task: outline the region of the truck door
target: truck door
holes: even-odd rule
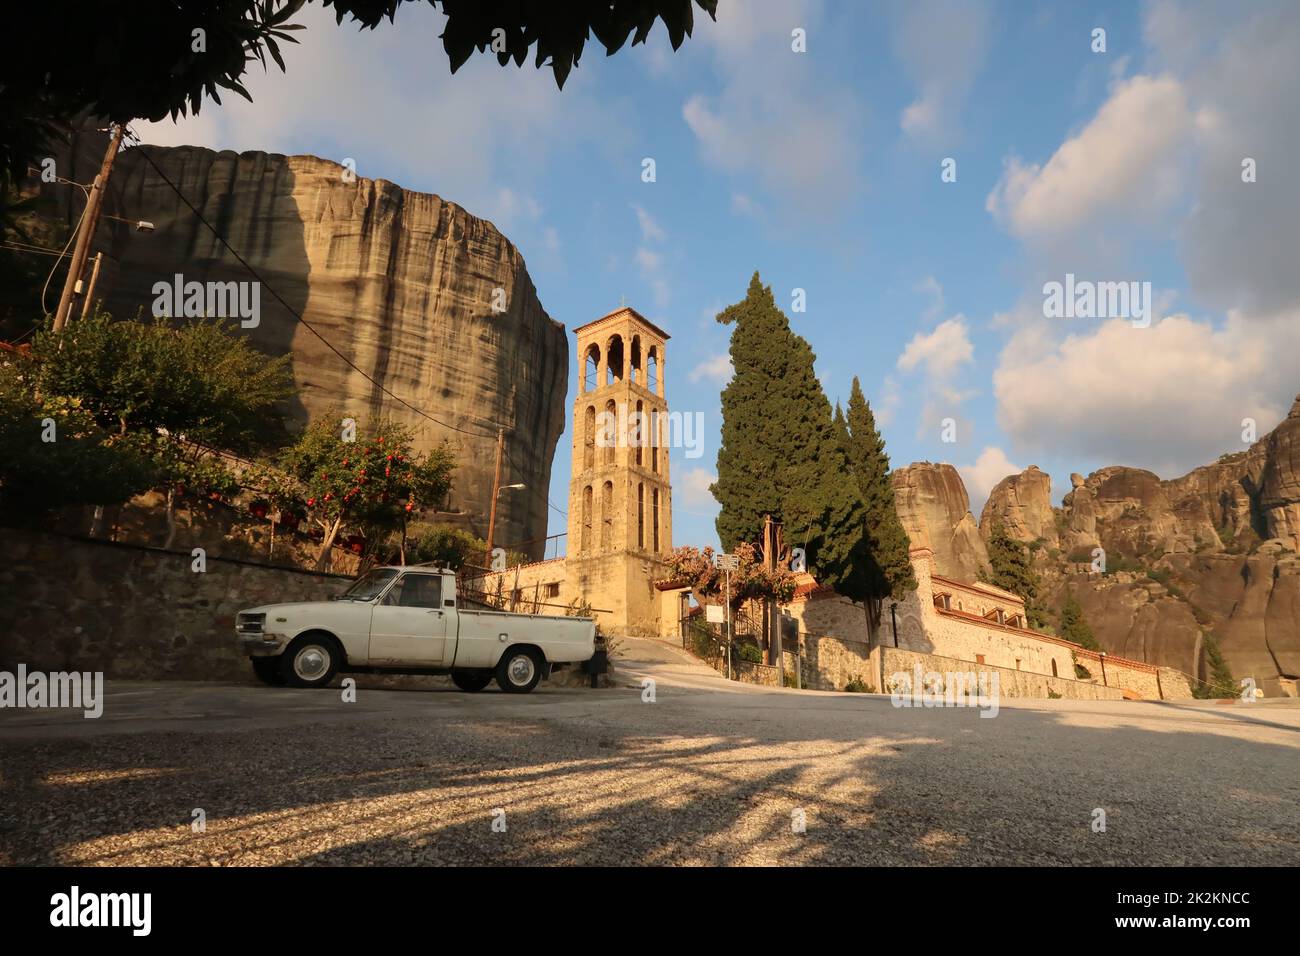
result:
[[[374,608],[371,621],[370,662],[375,665],[401,664],[428,667],[443,666],[447,648],[448,617],[442,606],[442,579],[440,575],[407,571],[389,590],[380,604]]]

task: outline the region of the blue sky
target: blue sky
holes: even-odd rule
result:
[[[705,489],[714,476],[728,333],[712,316],[742,295],[755,268],[817,354],[817,372],[831,401],[845,398],[856,374],[877,413],[894,463],[946,460],[962,470],[976,515],[992,483],[1032,463],[1053,474],[1055,499],[1069,490],[1069,475],[1110,464],[1140,465],[1169,478],[1242,446],[1242,419],[1253,418],[1261,435],[1285,415],[1300,384],[1299,192],[1287,167],[1299,148],[1300,6],[1284,3],[845,2],[721,0],[718,23],[697,19],[695,36],[674,54],[660,25],[648,43],[608,58],[593,44],[560,92],[547,72],[476,58],[451,77],[440,44],[441,16],[424,7],[402,8],[397,25],[359,34],[310,6],[285,74],[252,77],[253,105],[232,98],[190,120],[140,126],[144,141],[355,158],[358,174],[441,195],[496,223],[521,249],[546,310],[571,330],[626,301],[671,333],[666,363],[669,408],[704,415],[705,442],[699,458],[672,451],[675,543],[714,544],[716,505]],[[1096,281],[1150,281],[1157,305],[1149,328],[1120,319],[1046,319],[1041,286],[1069,272]],[[550,499],[563,508],[569,476],[567,434],[557,448]],[[1242,183],[1242,158],[1257,161],[1258,181]],[[789,311],[795,288],[806,290],[806,312]],[[956,182],[941,182],[943,159],[956,160]],[[940,440],[945,417],[956,422],[956,442]],[[645,157],[655,160],[656,182],[641,181]],[[1095,28],[1106,30],[1106,52],[1092,51]],[[806,53],[791,50],[795,29],[806,32]],[[553,510],[550,533],[565,530]]]

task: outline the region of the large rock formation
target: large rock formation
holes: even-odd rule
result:
[[[1023,541],[1039,541],[1050,547],[1056,547],[1058,540],[1056,521],[1051,502],[1051,477],[1032,465],[1022,473],[1004,478],[992,489],[983,509],[979,524],[981,535],[987,545],[994,524],[1002,523],[1013,538]]]
[[[1050,478],[1036,468],[1005,478],[993,489],[981,516],[980,533],[986,539],[995,521],[1002,521],[1016,538],[1030,545],[1047,607],[1058,608],[1068,592],[1077,598],[1094,633],[1105,650],[1206,677],[1205,634],[1214,636],[1235,676],[1253,676],[1267,694],[1295,693],[1300,672],[1300,401],[1298,397],[1287,419],[1253,446],[1168,481],[1142,469],[1114,466],[1071,478],[1072,489],[1056,509],[1050,503]],[[969,547],[969,515],[965,513],[966,493],[954,468],[921,463],[895,472],[899,512],[915,543],[928,543],[935,551],[943,574],[974,579],[979,555]],[[1095,558],[1104,558],[1104,571],[1098,571]]]
[[[934,568],[936,573],[962,580],[973,580],[990,568],[986,546],[969,508],[969,499],[959,474],[951,464],[920,462],[893,471],[892,480],[897,511],[913,547],[929,547],[934,553]]]
[[[423,448],[447,438],[460,462],[447,511],[481,536],[486,532],[498,427],[505,430],[504,481],[526,483],[527,491],[502,495],[496,540],[500,543],[533,542],[518,549],[540,557],[547,526],[547,497],[552,457],[563,427],[569,353],[564,328],[543,310],[519,252],[492,224],[435,195],[411,192],[386,181],[361,178],[316,157],[140,146],[120,154],[110,185],[106,212],[155,222],[156,233],[144,235],[105,219],[96,238],[109,257],[98,289],[109,311],[122,318],[150,312],[158,281],[249,281],[254,279],[164,180],[170,180],[262,278],[260,323],[246,332],[257,346],[272,354],[291,353],[299,394],[292,413],[302,421],[335,408],[370,418],[390,416],[409,424]],[[82,181],[92,179],[104,146],[102,135],[78,136],[64,175]],[[403,400],[393,401],[367,375]],[[146,148],[162,176],[140,155]],[[321,337],[366,374],[350,367]]]

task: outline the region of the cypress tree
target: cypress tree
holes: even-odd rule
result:
[[[1085,617],[1081,606],[1072,593],[1066,596],[1061,609],[1059,634],[1064,639],[1078,644],[1086,649],[1097,651],[1101,649]]]
[[[1004,524],[1000,521],[994,523],[988,544],[991,571],[986,580],[995,586],[1019,595],[1025,601],[1026,617],[1032,626],[1040,628],[1047,625],[1046,616],[1038,602],[1038,578],[1032,567],[1027,548],[1011,537]]]
[[[865,542],[863,560],[857,569],[853,593],[846,596],[866,603],[870,630],[873,636],[880,622],[882,602],[887,597],[900,600],[917,587],[910,559],[910,541],[897,513],[890,473],[890,464],[883,437],[876,426],[874,415],[862,392],[859,379],[854,376],[846,417],[836,407],[836,425],[849,465],[865,507]]]
[[[814,372],[815,355],[807,342],[791,330],[789,322],[755,272],[744,299],[717,315],[719,323],[734,325],[729,352],[736,372],[722,394],[722,440],[718,455],[718,479],[710,489],[722,507],[716,525],[723,548],[731,552],[738,543],[760,541],[765,513],[783,524],[785,544],[805,548],[809,569],[820,582],[839,589],[852,574],[863,552],[864,506],[848,468],[829,402]]]

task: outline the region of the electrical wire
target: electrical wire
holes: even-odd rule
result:
[[[89,193],[79,182],[72,185],[78,185],[86,194],[86,203],[83,207],[82,213],[70,235],[68,241],[60,255],[60,259],[54,264],[48,276],[42,289],[41,299],[42,311],[45,316],[49,314],[46,304],[46,296],[49,284],[63,257],[67,255],[68,249],[72,244],[85,221],[85,217],[90,205],[89,198]]]

